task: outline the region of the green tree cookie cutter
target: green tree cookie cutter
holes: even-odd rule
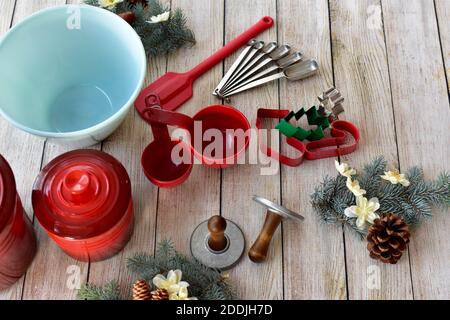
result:
[[[313,141],[322,139],[324,136],[324,130],[330,126],[330,121],[327,115],[320,114],[315,105],[306,111],[302,107],[298,112],[294,113],[292,110],[275,128],[277,129],[284,135],[288,137],[294,137],[301,141],[306,140]],[[308,130],[304,129],[300,127],[296,127],[289,122],[294,116],[297,121],[306,114],[309,125],[317,125],[317,128]]]

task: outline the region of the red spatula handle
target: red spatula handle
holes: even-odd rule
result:
[[[192,69],[186,73],[192,81],[196,79],[214,66],[221,61],[233,53],[241,47],[245,45],[252,39],[264,31],[273,26],[274,22],[272,18],[268,16],[265,16],[259,20],[259,21],[237,37],[229,42],[228,44],[219,50],[208,58]]]

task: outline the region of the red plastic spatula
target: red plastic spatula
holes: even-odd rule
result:
[[[139,113],[144,116],[146,108],[158,106],[163,109],[172,111],[176,109],[192,97],[193,93],[193,82],[202,75],[228,56],[249,42],[253,38],[273,25],[273,20],[270,16],[265,16],[254,25],[241,34],[211,56],[189,71],[184,73],[179,73],[169,72],[164,75],[142,90],[139,96],[135,102],[135,106]]]

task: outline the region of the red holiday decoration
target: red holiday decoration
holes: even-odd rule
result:
[[[130,11],[129,11],[118,14],[118,15],[130,24],[131,24],[135,21],[136,17],[134,12]]]

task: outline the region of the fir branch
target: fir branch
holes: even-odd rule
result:
[[[450,173],[448,172],[442,172],[439,176],[434,185],[435,191],[434,196],[440,197],[438,198],[440,199],[436,199],[443,208],[449,208],[450,206]]]
[[[88,5],[100,7],[99,6],[98,0],[84,0],[84,2],[83,0],[84,4]]]
[[[356,225],[356,219],[345,216],[344,211],[346,208],[354,204],[355,198],[353,194],[346,188],[346,178],[341,176],[333,178],[326,176],[321,184],[317,187],[316,187],[314,192],[311,196],[311,204],[314,210],[322,221],[328,224],[335,223],[342,223],[358,234],[362,237],[366,235],[366,230],[360,230]]]
[[[167,275],[168,271],[173,270],[180,269],[183,274],[182,279],[190,284],[189,289],[190,295],[202,300],[233,299],[234,297],[233,290],[230,284],[224,278],[221,273],[217,270],[206,267],[199,262],[177,252],[174,248],[172,243],[167,240],[163,240],[158,246],[155,257],[145,254],[138,254],[131,258],[127,262],[128,268],[140,279],[144,279],[150,283],[157,274]]]
[[[167,6],[162,4],[157,0],[149,0],[148,5],[144,6],[142,2],[132,5],[127,1],[120,2],[113,8],[109,10],[117,14],[132,11],[135,15],[135,20],[131,25],[140,37],[146,52],[150,56],[156,56],[171,53],[185,46],[193,46],[196,42],[194,33],[187,27],[187,18],[181,9],[177,8],[172,10]],[[156,16],[167,11],[171,11],[170,17],[168,21],[157,23],[148,23],[151,19],[151,17]],[[99,7],[98,0],[84,0],[84,3]]]
[[[121,300],[120,293],[120,289],[116,281],[112,281],[102,286],[98,286],[91,284],[84,284],[78,292],[77,297],[80,300]]]
[[[393,213],[402,217],[406,223],[412,226],[419,225],[423,220],[432,216],[432,208],[439,205],[447,209],[450,205],[450,174],[446,172],[442,173],[436,181],[425,181],[422,168],[414,167],[407,171],[406,176],[410,182],[409,186],[405,187],[400,184],[392,184],[380,178],[386,168],[386,161],[380,156],[364,167],[363,172],[353,178],[359,181],[362,188],[368,192],[364,196],[369,199],[376,196],[379,200],[380,207],[377,213],[382,214]],[[368,230],[359,230],[355,224],[355,219],[346,217],[343,211],[348,207],[355,204],[355,197],[346,187],[345,182],[346,178],[339,175],[335,178],[325,177],[323,181],[315,190],[311,197],[311,203],[314,210],[322,221],[329,223],[343,223],[361,236],[366,234]]]
[[[127,260],[127,266],[131,272],[135,274],[137,279],[143,279],[150,283],[157,274],[163,274],[166,276],[169,271],[179,269],[182,271],[182,280],[186,281],[190,284],[189,289],[190,296],[194,296],[201,300],[227,300],[234,299],[236,294],[229,280],[217,270],[206,267],[199,262],[177,252],[171,242],[167,240],[164,240],[159,243],[154,257],[147,254],[137,254]],[[116,282],[111,282],[102,287],[89,284],[82,287],[78,293],[78,299],[99,300],[120,300],[120,295],[119,288]]]
[[[155,258],[147,254],[137,254],[133,257],[127,260],[127,266],[129,270],[133,272],[136,276],[135,280],[139,279],[143,279],[150,283],[155,275],[163,272],[167,270],[158,265]]]
[[[166,239],[161,241],[158,245],[156,252],[156,258],[161,259],[161,261],[165,261],[166,265],[170,257],[175,255],[177,253],[176,252],[173,245],[173,243],[169,240]]]
[[[380,186],[381,182],[380,175],[382,175],[386,169],[387,161],[382,157],[377,157],[370,163],[364,166],[363,173],[357,177],[359,182],[360,182],[361,188],[365,189],[368,192],[366,193],[371,195],[376,194]]]

